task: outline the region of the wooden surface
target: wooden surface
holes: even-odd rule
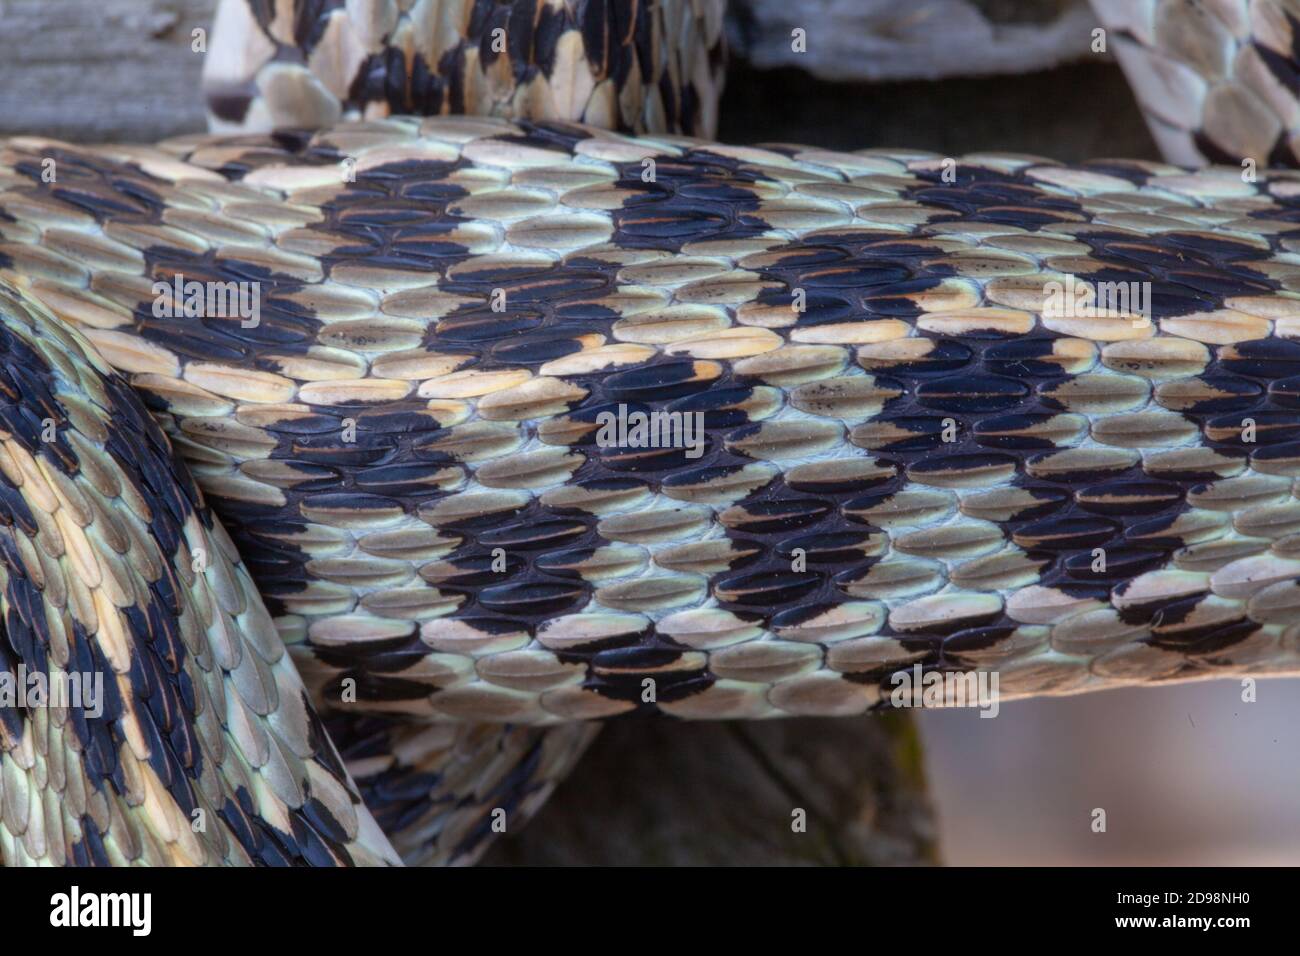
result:
[[[909,715],[897,713],[859,718],[690,723],[661,720],[612,723],[528,827],[498,843],[485,862],[497,864],[554,865],[894,865],[935,863],[935,821],[926,793],[918,736]],[[794,831],[794,811],[805,810],[806,831]]]
[[[209,27],[216,0],[0,0],[0,134],[38,133],[81,142],[144,140],[203,129],[205,120],[198,88],[203,55],[191,51],[191,29]]]
[[[1090,55],[1091,30],[1098,24],[1087,0],[734,0],[729,34],[733,46],[757,68],[793,67],[806,70],[819,78],[838,81],[936,79],[958,76],[1025,73],[1064,64]],[[795,50],[791,31],[802,29],[806,51]]]

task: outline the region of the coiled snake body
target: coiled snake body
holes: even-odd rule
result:
[[[395,862],[396,856],[366,809],[324,731],[238,556],[139,400],[80,337],[36,305],[1,286],[0,456],[5,516],[0,541],[5,641],[0,644],[0,668],[21,690],[53,695],[66,676],[97,674],[103,684],[84,691],[86,706],[53,706],[54,695],[0,707],[0,850],[6,863],[61,861],[78,864],[315,864]]]
[[[461,768],[468,787],[487,777],[529,806],[546,796],[510,774],[553,781],[591,739],[586,721],[640,712],[694,719],[857,713],[886,705],[898,671],[996,671],[1003,697],[1073,693],[1122,684],[1300,672],[1300,312],[1295,242],[1300,174],[1108,160],[1071,166],[1031,157],[743,147],[529,120],[388,117],[304,132],[185,137],[150,147],[82,147],[28,138],[0,143],[0,277],[22,293],[4,306],[6,328],[60,329],[31,300],[80,329],[152,409],[230,532],[317,702],[334,709],[420,720],[397,735],[434,735],[440,762],[462,734],[488,733],[496,756]],[[453,824],[416,806],[389,814],[407,855],[468,858],[482,843],[481,816]],[[257,284],[261,318],[191,313],[170,298],[174,280]],[[703,425],[699,448],[602,439],[603,416],[665,413]],[[4,858],[25,859],[10,799],[22,728],[9,728],[4,743]],[[34,571],[19,531],[42,541],[15,518],[5,564]],[[438,727],[462,722],[513,725],[506,735]],[[53,449],[27,450],[47,470],[72,464]],[[109,658],[124,687],[142,695],[141,677]],[[1133,294],[1116,310],[1104,296],[1117,286]],[[31,393],[6,394],[19,417]],[[340,729],[364,739],[380,722]],[[561,725],[543,737],[520,725]]]

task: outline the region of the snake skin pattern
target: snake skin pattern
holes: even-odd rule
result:
[[[222,515],[318,699],[353,709],[459,721],[562,722],[649,711],[696,719],[856,713],[888,703],[888,685],[899,668],[996,669],[1004,698],[1219,675],[1297,671],[1296,415],[1300,322],[1291,257],[1300,174],[1282,171],[1246,183],[1237,172],[1115,161],[1073,167],[1021,156],[940,157],[875,150],[845,155],[798,147],[738,148],[673,138],[639,139],[577,127],[438,118],[345,124],[316,135],[181,139],[147,151],[12,141],[0,151],[0,270],[88,334],[158,412]],[[177,274],[217,281],[256,278],[263,288],[262,323],[251,331],[226,318],[152,318],[152,279]],[[597,413],[621,404],[635,410],[701,413],[707,433],[704,453],[598,445]],[[1096,315],[1045,299],[1053,281],[1095,297],[1098,282],[1148,283],[1149,314]],[[41,183],[39,157],[56,159],[60,183]]]
[[[675,132],[708,137],[714,133],[725,58],[721,0],[350,0],[219,0],[211,54],[205,62],[204,88],[213,131],[263,131],[284,126],[323,128],[343,119],[377,119],[393,114],[438,115],[447,113],[564,120],[635,133]]]
[[[723,58],[719,3],[222,0],[205,82],[215,129],[332,126],[324,132],[178,140],[155,147],[83,148],[31,139],[0,142],[0,277],[0,315],[14,355],[4,427],[30,437],[30,399],[73,366],[87,394],[99,359],[34,300],[79,326],[143,394],[230,530],[320,703],[333,709],[322,732],[228,544],[219,587],[173,561],[206,621],[223,621],[220,649],[182,624],[183,661],[153,580],[146,630],[124,609],[133,667],[117,672],[108,607],[69,604],[76,646],[123,687],[104,725],[66,720],[62,749],[46,744],[62,712],[35,710],[0,726],[0,862],[393,862],[328,739],[337,742],[368,806],[408,862],[472,862],[492,837],[489,808],[525,821],[591,741],[598,724],[572,722],[639,711],[696,718],[855,713],[887,704],[891,677],[904,669],[997,671],[1003,697],[1237,674],[1293,674],[1300,621],[1299,386],[1293,226],[1296,177],[1110,161],[1071,168],[1034,157],[736,148],[672,137],[636,140],[573,126],[446,119],[333,124],[340,118],[468,112],[584,121],[628,131],[712,133]],[[1167,157],[1290,164],[1291,13],[1264,2],[1122,6],[1095,0]],[[5,548],[6,664],[67,659],[66,623],[42,633],[29,613],[51,594],[11,593],[68,533],[48,504],[84,517],[66,482],[43,471],[49,484]],[[188,504],[184,537],[157,537],[148,567],[168,568],[167,541],[225,540],[126,389],[111,387],[113,425],[142,422],[112,458],[118,486]],[[154,279],[256,282],[265,306],[255,329],[225,317],[155,317]],[[702,416],[704,455],[597,443],[597,415],[615,408]],[[262,697],[235,668],[213,677],[247,618]],[[1090,310],[1105,285],[1133,283],[1150,307],[1139,314]],[[106,581],[121,559],[95,523],[85,537]],[[218,812],[213,833],[191,837],[182,824],[198,806]],[[37,487],[19,459],[4,474],[24,503]],[[199,685],[243,716],[228,722],[195,700]],[[52,389],[80,429],[85,396]],[[73,596],[92,566],[69,544]],[[156,659],[176,678],[160,696],[147,683]],[[1074,305],[1047,300],[1052,282],[1082,293]],[[173,654],[149,656],[160,627]]]
[[[8,693],[42,694],[0,706],[0,862],[8,864],[338,864],[397,862],[397,857],[365,807],[315,712],[256,591],[227,536],[213,521],[189,475],[135,394],[74,331],[0,283],[0,613],[0,677]]]
[[[429,0],[396,3],[372,0],[344,4],[297,0],[273,3],[221,0],[204,82],[213,130],[264,130],[281,124],[314,129],[343,117],[384,116],[391,112],[485,114],[568,120],[636,132],[713,134],[724,61],[720,0],[591,0],[512,3]],[[356,767],[370,772],[375,754],[403,751],[422,754],[417,762],[398,761],[383,771],[383,785],[367,791],[367,801],[410,863],[472,860],[456,833],[483,834],[483,793],[494,793],[492,808],[509,806],[512,825],[521,825],[595,738],[596,727],[549,732],[462,727],[449,743],[447,728],[412,729],[399,722],[368,721],[354,733],[340,716],[331,727],[347,758],[353,738],[363,745]],[[471,774],[482,767],[488,772],[481,781]]]
[[[213,130],[263,130],[280,124],[314,129],[343,117],[384,116],[390,112],[486,114],[569,120],[628,131],[713,134],[724,59],[720,0],[593,0],[535,3],[359,0],[345,5],[302,0],[269,4],[225,0],[220,4],[204,82]],[[595,725],[549,732],[464,726],[456,730],[369,719],[352,729],[346,716],[336,716],[330,729],[347,757],[358,754],[352,768],[369,776],[382,762],[384,769],[365,797],[408,862],[468,862],[487,845],[483,839],[464,846],[457,833],[484,834],[484,794],[492,794],[491,808],[508,808],[512,825],[519,826],[563,777],[597,733]],[[399,753],[418,756],[377,762],[378,755]]]
[[[1092,0],[1093,9],[1111,34],[1111,47],[1126,73],[1163,155],[1171,162],[1195,166],[1210,162],[1240,165],[1243,159],[1252,159],[1257,167],[1300,165],[1300,72],[1297,68],[1297,38],[1300,34],[1300,4],[1293,0]]]

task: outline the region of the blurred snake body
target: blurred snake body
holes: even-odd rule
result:
[[[11,661],[103,654],[121,693],[104,735],[70,721],[56,740],[43,714],[0,722],[0,853],[6,860],[83,861],[86,843],[32,836],[33,807],[73,806],[106,834],[135,812],[172,819],[202,799],[269,820],[276,852],[355,863],[385,859],[380,838],[268,630],[271,618],[348,754],[366,800],[407,859],[470,860],[488,835],[483,809],[509,800],[525,817],[582,751],[599,719],[643,713],[698,720],[856,713],[889,706],[898,673],[997,673],[1003,699],[1205,678],[1300,673],[1300,173],[1115,160],[1067,165],[1031,156],[731,146],[665,133],[637,136],[571,123],[485,117],[391,115],[357,90],[397,89],[367,53],[367,82],[316,99],[347,118],[319,130],[190,136],[150,146],[83,147],[26,137],[0,142],[0,308],[7,340],[61,343],[42,364],[10,345],[0,489],[14,517],[1,529]],[[217,111],[228,121],[281,109],[276,91],[306,79],[262,81],[310,24],[275,33],[286,5],[223,3],[280,44],[263,61],[222,54]],[[94,350],[135,387],[232,536],[219,572],[186,573],[197,536],[220,534],[192,490],[176,505],[163,477],[191,489],[183,468],[160,473],[167,446]],[[698,416],[702,450],[600,441],[602,413]],[[106,446],[129,512],[121,519],[81,444],[31,444],[31,407],[47,408]],[[256,284],[261,318],[189,313],[166,292],[175,279]],[[251,614],[243,655],[170,622]],[[61,740],[99,796],[51,786],[42,762]],[[245,824],[226,822],[215,850],[178,843],[194,861],[251,857]],[[153,563],[135,570],[131,517],[171,509],[177,530],[141,529]],[[549,100],[594,109],[520,61],[511,82],[546,80]],[[671,127],[661,106],[605,125]],[[158,859],[146,838],[109,861]],[[204,611],[178,605],[177,575]],[[307,825],[323,847],[285,842]],[[70,376],[63,348],[95,372]],[[1105,294],[1131,290],[1117,310]]]

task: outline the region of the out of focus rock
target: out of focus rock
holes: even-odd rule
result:
[[[729,36],[734,51],[762,69],[797,66],[820,78],[834,80],[907,80],[1029,72],[1063,64],[1088,55],[1096,18],[1085,0],[812,0],[732,0]],[[804,49],[800,52],[793,33],[804,30]]]

